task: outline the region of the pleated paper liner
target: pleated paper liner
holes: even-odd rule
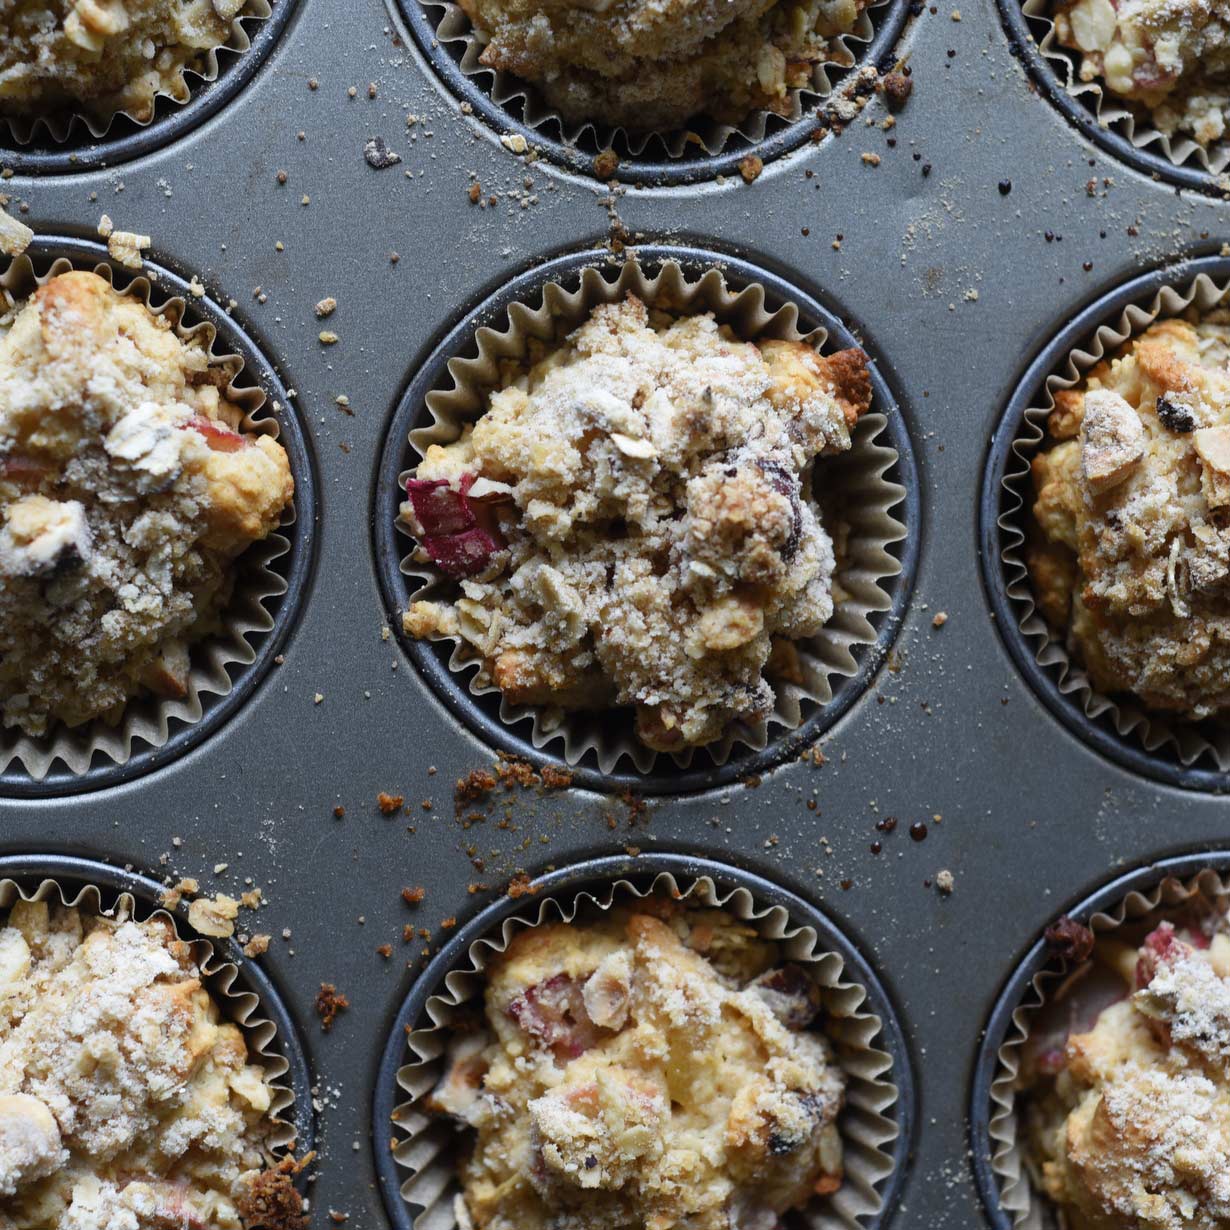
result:
[[[886,476],[899,459],[897,451],[880,440],[893,408],[874,405],[853,431],[850,451],[816,461],[816,489],[827,530],[838,544],[845,540],[834,579],[834,614],[819,636],[797,642],[803,683],[774,682],[775,708],[766,722],[739,725],[714,744],[668,755],[655,752],[636,739],[629,709],[593,714],[517,706],[500,697],[500,719],[507,725],[529,719],[535,749],[560,740],[565,761],[573,766],[590,754],[606,774],[624,757],[642,774],[669,762],[685,769],[703,756],[723,766],[737,747],[764,750],[777,731],[797,730],[810,712],[833,699],[833,679],[857,674],[856,650],[874,645],[878,636],[871,617],[891,609],[894,600],[882,583],[902,572],[891,546],[905,539],[907,528],[891,512],[904,498],[905,490]],[[656,307],[683,314],[709,312],[743,338],[804,339],[823,350],[833,349],[824,327],[801,332],[798,307],[789,303],[770,311],[762,284],[731,287],[717,266],[694,278],[677,261],[665,261],[653,275],[633,259],[616,269],[584,268],[576,290],[551,281],[544,284],[539,307],[514,302],[504,319],[476,328],[476,356],[454,358],[447,364],[452,386],[426,395],[430,423],[408,433],[413,455],[420,458],[432,443],[448,443],[484,412],[486,396],[499,386],[500,362],[526,356],[531,339],[555,344],[584,321],[598,304],[617,302],[631,292]],[[408,600],[446,600],[452,583],[429,563],[418,560],[409,531],[399,524],[407,544],[400,571],[419,586]],[[461,687],[470,671],[469,690],[473,696],[498,695],[497,688],[477,684],[477,659],[461,638],[449,638],[454,647],[448,665]],[[397,478],[400,490],[413,470],[404,470]]]
[[[1032,977],[1020,1005],[1012,1014],[1006,1038],[996,1052],[997,1064],[990,1088],[991,1110],[989,1125],[991,1163],[999,1188],[999,1205],[1015,1230],[1053,1230],[1062,1224],[1055,1208],[1039,1188],[1021,1135],[1023,1091],[1019,1087],[1023,1050],[1035,1025],[1044,1020],[1046,1008],[1072,972],[1065,961],[1056,959]],[[1172,917],[1194,901],[1203,901],[1224,910],[1230,902],[1230,881],[1208,868],[1192,876],[1167,875],[1151,887],[1131,890],[1111,907],[1094,912],[1085,922],[1099,940],[1123,928],[1130,943],[1138,943],[1145,933],[1163,919]],[[1079,985],[1070,994],[1080,995]]]
[[[464,10],[451,0],[400,0],[405,9],[413,5],[439,12],[439,19],[427,23],[433,35],[423,49],[431,60],[449,57],[465,83],[487,97],[514,122],[549,139],[592,156],[608,148],[634,161],[716,158],[737,146],[741,152],[753,152],[776,129],[798,123],[817,104],[830,99],[849,70],[865,63],[882,27],[898,30],[905,17],[906,0],[874,0],[858,16],[853,31],[830,39],[830,58],[815,64],[807,87],[789,89],[783,114],[757,109],[736,125],[694,116],[687,127],[672,130],[635,132],[594,119],[572,122],[550,106],[531,83],[505,71],[493,69],[479,63],[484,48]],[[418,22],[410,22],[417,34]]]
[[[1146,309],[1132,304],[1098,327],[1091,337],[1072,350],[1047,378],[1037,400],[1024,413],[1009,455],[1002,483],[1004,498],[998,524],[1003,536],[999,575],[1017,619],[1016,632],[1064,703],[1090,724],[1109,723],[1122,739],[1139,745],[1148,755],[1172,755],[1187,768],[1204,762],[1223,772],[1230,771],[1230,724],[1217,721],[1187,722],[1150,710],[1128,695],[1107,696],[1096,689],[1080,662],[1073,657],[1060,633],[1051,628],[1037,609],[1024,553],[1033,498],[1029,464],[1044,440],[1047,416],[1053,408],[1055,391],[1076,386],[1089,370],[1160,319],[1178,316],[1193,307],[1202,314],[1225,304],[1230,282],[1216,282],[1203,272],[1192,279],[1160,289]]]
[[[472,1010],[484,987],[484,972],[491,957],[504,951],[515,933],[547,922],[580,920],[655,894],[700,906],[722,908],[780,946],[784,959],[804,966],[821,990],[827,1033],[847,1080],[847,1104],[838,1121],[844,1151],[845,1181],[832,1197],[816,1197],[796,1217],[809,1230],[860,1230],[885,1209],[880,1188],[895,1169],[893,1149],[901,1131],[892,1114],[899,1096],[897,1069],[904,1059],[880,1049],[882,1022],[866,1005],[867,991],[848,976],[842,955],[822,949],[815,929],[794,923],[785,907],[760,903],[748,888],[721,889],[710,876],[686,877],[663,871],[644,889],[621,877],[601,889],[543,897],[470,946],[463,960],[441,980],[439,988],[425,1003],[426,1018],[407,1026],[405,1063],[395,1078],[405,1098],[392,1113],[396,1131],[393,1156],[404,1179],[400,1189],[413,1230],[464,1230],[469,1220],[460,1203],[456,1176],[462,1133],[418,1105],[442,1077],[451,1025]]]
[[[1230,167],[1230,137],[1226,137],[1206,147],[1180,133],[1168,135],[1151,122],[1146,108],[1133,108],[1106,88],[1099,79],[1084,83],[1078,76],[1080,52],[1065,48],[1058,41],[1051,15],[1055,0],[1023,0],[1020,8],[1029,21],[1045,31],[1037,45],[1039,53],[1063,90],[1082,107],[1090,112],[1100,128],[1118,133],[1136,150],[1151,153],[1177,168],[1188,167],[1205,172],[1212,177],[1222,176]]]
[[[83,132],[96,141],[107,139],[119,119],[137,130],[156,125],[169,108],[183,108],[198,94],[217,83],[224,70],[223,60],[241,58],[252,50],[251,30],[275,17],[271,0],[244,0],[242,7],[230,23],[227,41],[218,46],[202,49],[161,89],[155,92],[146,111],[70,108],[44,113],[0,114],[0,144],[8,144],[19,150],[37,143],[66,147],[81,139]],[[287,8],[294,0],[274,0]]]
[[[33,737],[14,727],[0,728],[0,771],[11,771],[16,766],[37,783],[46,777],[58,760],[73,776],[87,775],[93,762],[124,766],[142,744],[155,749],[166,745],[175,729],[200,722],[212,697],[226,697],[236,684],[233,676],[258,660],[253,639],[266,636],[275,627],[274,605],[288,592],[287,569],[297,513],[309,486],[300,491],[301,470],[293,468],[297,494],[284,512],[280,531],[253,545],[234,562],[234,589],[224,612],[221,630],[192,645],[187,697],[175,701],[142,696],[129,702],[116,725],[99,718],[72,729],[56,724],[45,736]],[[189,326],[192,315],[191,301],[169,296],[146,276],[138,274],[122,290],[138,299],[154,313],[174,320],[180,338],[204,338],[212,365],[226,374],[225,396],[244,411],[243,429],[278,438],[281,432],[262,388],[235,385],[246,365],[240,355],[214,349],[226,341],[208,321]],[[0,306],[6,297],[23,301],[41,284],[72,268],[90,268],[109,281],[114,281],[111,265],[57,257],[40,277],[28,255],[15,259],[0,277]]]

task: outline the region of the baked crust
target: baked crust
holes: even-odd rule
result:
[[[844,1100],[844,1079],[823,1036],[808,1029],[819,1009],[819,991],[799,966],[779,966],[777,948],[719,910],[696,911],[654,901],[614,910],[593,923],[539,926],[519,933],[489,968],[482,1029],[456,1036],[449,1069],[430,1105],[475,1130],[477,1140],[461,1171],[464,1202],[478,1230],[728,1230],[734,1209],[743,1225],[775,1224],[775,1216],[841,1186],[841,1145],[835,1122]]]
[[[701,113],[726,123],[740,123],[752,110],[788,111],[788,90],[810,84],[814,64],[824,61],[847,62],[836,41],[853,30],[868,0],[806,0],[794,6],[771,0],[598,0],[581,4],[520,0],[460,0],[483,47],[481,62],[533,82],[549,104],[571,121],[602,121],[637,131],[677,128]]]
[[[177,939],[165,918],[139,923],[101,918],[47,902],[17,902],[0,926],[0,1225],[9,1230],[235,1230],[246,1224],[240,1210],[276,1164],[269,1147],[271,1091],[262,1066],[250,1062],[241,1030],[223,1018],[200,978],[188,945]],[[297,1216],[282,1227],[302,1227],[300,1201]]]
[[[71,726],[99,717],[118,718],[128,700],[144,691],[175,698],[187,695],[189,645],[216,628],[229,595],[232,562],[248,545],[272,532],[293,492],[288,458],[275,439],[244,430],[242,409],[225,399],[225,375],[212,365],[205,341],[180,338],[170,323],[92,273],[70,272],[51,279],[0,321],[0,697],[4,723],[38,736],[58,721]]]
[[[1063,1209],[1069,1230],[1108,1230],[1128,1226],[1141,1230],[1220,1230],[1230,1222],[1230,1088],[1227,1084],[1227,1062],[1230,1058],[1230,938],[1221,916],[1162,923],[1137,947],[1104,937],[1095,948],[1096,964],[1125,990],[1096,1016],[1090,1029],[1074,1032],[1058,1050],[1034,1048],[1027,1058],[1026,1081],[1033,1086],[1026,1130],[1029,1159],[1047,1196]],[[1062,1010],[1069,1020],[1083,1016],[1078,1001]]]
[[[1152,124],[1167,135],[1189,137],[1205,148],[1225,137],[1230,119],[1230,16],[1220,0],[1076,0],[1057,4],[1054,10],[1056,36],[1062,45],[1080,53],[1079,80],[1101,82],[1111,94],[1145,112]]]
[[[811,491],[814,458],[850,448],[850,429],[872,400],[866,356],[856,349],[823,356],[802,342],[741,343],[707,315],[677,317],[654,312],[633,297],[599,309],[562,345],[540,354],[528,370],[510,368],[482,417],[453,444],[430,446],[411,483],[402,516],[432,559],[460,583],[455,600],[413,602],[402,623],[416,637],[459,636],[481,663],[480,678],[497,686],[512,703],[575,709],[634,705],[639,738],[659,751],[703,744],[721,737],[738,718],[755,722],[772,710],[773,693],[763,674],[774,644],[816,635],[833,612],[834,549]]]
[[[0,0],[0,114],[29,115],[65,107],[83,110],[104,119],[121,110],[142,123],[152,118],[156,94],[167,94],[181,102],[188,100],[184,69],[201,69],[207,53],[228,43],[234,18],[243,10],[245,0]]]
[[[1201,319],[1160,321],[1089,373],[1084,383],[1058,396],[1043,449],[1033,459],[1033,532],[1026,559],[1041,611],[1070,643],[1099,691],[1134,694],[1148,706],[1195,720],[1220,714],[1230,707],[1230,330],[1225,312]]]

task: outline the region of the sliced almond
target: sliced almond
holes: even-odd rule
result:
[[[470,500],[478,502],[500,502],[510,500],[515,496],[513,487],[505,483],[479,476],[473,483],[466,494]]]
[[[234,921],[238,914],[239,902],[224,894],[219,894],[213,899],[202,898],[192,902],[189,908],[188,919],[190,925],[199,933],[214,938],[227,938],[234,934]]]
[[[1222,426],[1198,429],[1193,434],[1193,446],[1201,463],[1202,490],[1209,508],[1218,508],[1230,504],[1230,426]]]
[[[1095,494],[1104,493],[1126,480],[1138,465],[1144,452],[1145,434],[1139,416],[1129,403],[1117,394],[1106,390],[1094,390],[1086,393],[1081,434],[1081,453],[1083,474],[1088,485]]]
[[[10,257],[16,257],[22,254],[33,240],[34,234],[30,228],[8,215],[3,208],[0,208],[0,254]]]
[[[652,442],[646,439],[636,439],[619,432],[611,432],[611,438],[617,448],[623,455],[637,459],[654,459],[657,455],[657,451]]]

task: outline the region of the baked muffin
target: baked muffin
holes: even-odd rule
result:
[[[12,116],[40,115],[67,108],[105,120],[120,110],[142,123],[152,118],[156,94],[166,94],[182,102],[188,98],[184,70],[204,71],[208,53],[228,43],[234,21],[247,0],[0,0],[0,114]]]
[[[855,349],[824,356],[800,341],[741,342],[708,314],[675,317],[632,298],[599,308],[560,346],[536,349],[526,366],[508,365],[482,416],[452,444],[431,446],[410,481],[403,516],[427,558],[457,583],[451,601],[415,601],[403,617],[404,629],[414,637],[458,637],[480,664],[479,680],[496,685],[513,704],[551,706],[564,710],[635,706],[637,735],[650,747],[668,751],[718,740],[736,720],[754,722],[771,712],[774,693],[763,673],[768,665],[787,677],[799,670],[793,642],[816,635],[833,613],[834,546],[820,519],[812,483],[815,458],[849,449],[851,429],[871,402],[867,357]]]
[[[1053,13],[1059,44],[1079,53],[1078,80],[1085,82],[1097,81],[1167,136],[1186,135],[1205,148],[1224,138],[1230,121],[1230,15],[1223,0],[1078,0],[1056,4]]]
[[[852,32],[869,0],[803,0],[795,5],[772,0],[603,0],[599,3],[574,4],[553,0],[460,0],[482,46],[481,63],[531,82],[549,105],[571,121],[601,121],[635,131],[678,128],[700,115],[736,125],[755,109],[789,113],[789,90],[810,85],[815,65],[822,62],[851,63],[850,55],[840,44],[841,37]]]
[[[137,922],[89,915],[57,904],[18,901],[0,925],[0,1226],[7,1230],[212,1230],[296,1230],[306,1223],[286,1165],[280,1167],[270,1150],[272,1091],[262,1066],[250,1060],[240,1029],[222,1018],[192,959],[190,946],[176,938],[168,919]],[[280,1220],[266,1220],[264,1210],[275,1205],[284,1210]]]
[[[477,1230],[723,1230],[776,1225],[778,1215],[838,1189],[842,1180],[842,1148],[835,1121],[843,1105],[845,1079],[823,1035],[809,1029],[820,1011],[820,991],[800,966],[782,965],[776,947],[725,913],[650,900],[582,924],[542,925],[519,933],[488,968],[482,1025],[454,1035],[446,1074],[429,1100],[429,1108],[474,1131],[473,1147],[461,1167],[462,1200]]]
[[[1099,982],[1096,998],[1107,1004],[1065,1038],[1050,1038],[1026,1051],[1024,1072],[1030,1100],[1026,1120],[1027,1157],[1044,1194],[1059,1207],[1069,1230],[1223,1230],[1230,1220],[1230,937],[1223,913],[1203,914],[1161,923],[1136,946],[1103,936],[1094,947],[1095,967],[1075,983],[1066,1017],[1088,1019],[1079,1002]]]
[[[71,272],[54,277],[0,318],[0,713],[4,724],[34,735],[100,718],[117,721],[127,701],[141,694],[180,699],[188,694],[189,646],[217,629],[231,590],[234,560],[247,546],[272,532],[294,491],[288,459],[275,439],[242,429],[243,411],[226,398],[227,378],[200,337],[180,338],[171,323],[93,273]]]
[[[1132,693],[1149,707],[1192,720],[1225,714],[1230,702],[1230,316],[1220,310],[1204,318],[1162,320],[1131,341],[1114,357],[1097,365],[1079,386],[1056,393],[1042,449],[1033,460],[1035,532],[1027,551],[1027,563],[1040,610],[1059,635],[1063,635],[1102,693]]]

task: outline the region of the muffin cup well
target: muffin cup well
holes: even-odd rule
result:
[[[0,856],[0,910],[9,910],[16,900],[50,901],[109,918],[164,919],[170,922],[178,938],[190,944],[192,958],[223,1017],[240,1027],[252,1058],[264,1068],[271,1085],[270,1128],[267,1144],[276,1157],[309,1153],[313,1147],[314,1127],[309,1069],[291,1019],[269,979],[251,962],[241,962],[237,953],[227,953],[191,930],[183,917],[157,904],[163,886],[142,876],[75,856]]]
[[[617,720],[606,714],[567,713],[560,715],[499,700],[499,720],[504,726],[529,721],[531,751],[561,740],[564,763],[574,768],[595,761],[602,775],[610,775],[625,757],[642,776],[665,764],[682,771],[698,765],[738,766],[739,750],[769,751],[771,725],[785,732],[802,731],[810,711],[828,707],[839,684],[858,677],[869,651],[895,630],[895,618],[872,619],[902,609],[912,569],[913,552],[897,545],[907,539],[907,527],[891,513],[905,502],[908,525],[917,525],[916,491],[907,436],[890,392],[873,367],[873,407],[854,430],[851,450],[816,463],[824,482],[823,496],[840,502],[841,519],[849,528],[848,545],[833,581],[845,594],[820,636],[799,642],[804,684],[776,684],[776,707],[767,722],[741,727],[710,746],[665,756],[638,742],[625,709]],[[411,388],[394,423],[383,466],[397,466],[396,482],[385,479],[390,498],[403,499],[405,479],[430,444],[451,441],[484,411],[484,397],[497,386],[500,360],[525,354],[531,340],[557,342],[588,318],[593,308],[634,293],[650,303],[684,313],[710,311],[743,338],[806,339],[826,350],[857,344],[837,319],[799,294],[803,315],[790,290],[754,267],[711,254],[688,255],[666,248],[645,250],[617,266],[603,265],[603,256],[585,254],[559,262],[567,279],[544,275],[530,294],[518,296],[500,313],[480,311],[468,354],[452,358],[423,396],[431,422],[397,439],[402,422],[423,422],[417,389]],[[413,598],[433,598],[448,593],[447,577],[413,559],[413,540],[399,523],[398,534],[385,533],[386,549],[397,549],[400,559],[389,597],[400,611],[408,602],[407,578],[420,584]],[[464,670],[476,671],[477,662],[459,639],[441,638],[453,645],[447,666],[456,687]],[[477,687],[472,676],[468,688],[473,697],[499,697],[498,689]],[[887,476],[895,468],[909,486],[902,486]],[[830,512],[826,522],[831,533],[837,528]],[[378,516],[393,515],[386,503]]]
[[[1230,137],[1207,148],[1182,135],[1167,136],[1138,111],[1133,111],[1098,81],[1082,82],[1078,76],[1078,53],[1060,46],[1050,14],[1054,0],[998,0],[1005,22],[1034,73],[1063,113],[1093,140],[1147,174],[1156,173],[1203,191],[1221,191],[1225,185],[1225,174],[1230,166]]]
[[[1086,309],[1042,352],[1023,378],[992,443],[982,497],[983,562],[1000,633],[1032,686],[1063,721],[1093,745],[1136,770],[1192,787],[1219,790],[1230,787],[1230,721],[1184,722],[1149,710],[1128,696],[1109,697],[1095,689],[1088,675],[1036,608],[1024,551],[1032,495],[1030,462],[1044,440],[1046,419],[1054,405],[1054,391],[1076,385],[1092,367],[1158,320],[1179,315],[1192,306],[1204,313],[1224,303],[1230,291],[1230,259],[1200,258],[1181,267],[1159,271],[1136,280]]]
[[[841,100],[858,81],[860,68],[877,67],[889,57],[910,13],[907,0],[874,0],[859,16],[855,30],[832,41],[833,57],[815,66],[809,86],[789,91],[786,115],[757,109],[736,126],[698,118],[696,125],[669,131],[629,132],[624,128],[592,121],[570,122],[548,105],[531,83],[478,62],[483,49],[467,15],[455,0],[397,0],[419,48],[454,91],[463,97],[492,127],[519,135],[556,161],[578,171],[591,172],[594,156],[611,148],[621,160],[619,167],[601,177],[666,184],[737,173],[739,160],[751,152],[767,160],[807,140],[816,125],[817,108],[831,102],[842,109]]]
[[[133,699],[114,727],[100,718],[73,729],[56,726],[45,736],[33,737],[15,728],[0,728],[0,791],[15,794],[63,793],[110,784],[160,764],[212,732],[250,694],[282,644],[306,581],[313,537],[313,485],[305,442],[286,400],[286,393],[260,353],[219,308],[190,294],[183,281],[148,263],[141,274],[118,276],[99,246],[81,241],[38,239],[26,255],[13,260],[0,278],[0,304],[6,292],[19,300],[56,275],[72,269],[90,269],[143,302],[156,316],[170,314],[179,336],[204,338],[213,364],[227,375],[226,395],[245,411],[244,428],[273,436],[286,448],[297,488],[283,516],[280,530],[245,551],[235,563],[235,589],[224,611],[222,630],[192,646],[188,694],[183,700]]]
[[[1057,1222],[1048,1199],[1036,1191],[1030,1175],[1017,1104],[1022,1051],[1042,1010],[1072,971],[1067,962],[1054,956],[1043,939],[1038,941],[1009,983],[995,1008],[983,1042],[975,1078],[971,1118],[975,1170],[981,1193],[996,1230],[1052,1230]],[[1099,939],[1124,927],[1143,929],[1198,899],[1224,908],[1230,905],[1230,860],[1226,855],[1201,854],[1165,860],[1116,880],[1073,909],[1069,916],[1089,927]]]
[[[411,992],[396,1021],[382,1060],[375,1102],[375,1152],[387,1210],[398,1230],[454,1230],[467,1224],[457,1207],[456,1165],[462,1133],[417,1106],[442,1075],[449,1027],[482,991],[484,970],[491,956],[504,951],[516,932],[548,922],[565,921],[657,894],[724,909],[781,945],[786,958],[811,968],[831,1019],[827,1035],[848,1078],[847,1105],[838,1121],[845,1151],[846,1180],[833,1198],[813,1200],[799,1220],[813,1230],[853,1230],[875,1224],[883,1211],[891,1209],[903,1175],[912,1126],[913,1086],[899,1024],[874,974],[848,940],[821,914],[800,899],[752,875],[705,860],[675,855],[651,855],[638,858],[604,858],[535,880],[529,902],[498,901],[471,921],[435,959]]]
[[[163,141],[173,139],[223,106],[250,78],[288,20],[296,0],[247,0],[231,23],[227,41],[202,52],[195,67],[184,68],[167,89],[155,93],[147,116],[120,110],[97,112],[67,108],[44,114],[0,116],[0,163],[22,172],[81,170],[104,163],[109,164],[142,154]]]

